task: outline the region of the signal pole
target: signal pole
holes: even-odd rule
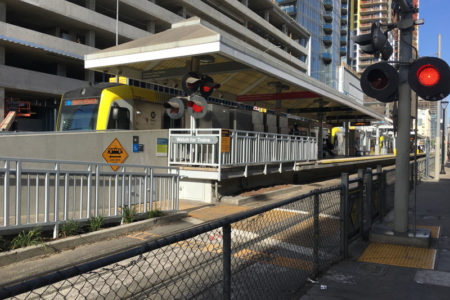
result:
[[[394,232],[401,234],[407,234],[408,228],[408,214],[409,192],[409,173],[410,132],[411,114],[411,90],[408,81],[408,76],[409,66],[406,64],[400,64],[399,75],[399,84],[398,123],[396,169],[395,193],[394,204]],[[400,62],[410,62],[412,57],[412,32],[415,26],[400,26],[401,23],[406,24],[411,23],[413,16],[413,7],[409,0],[399,0],[400,8],[400,19],[399,23],[400,33]]]

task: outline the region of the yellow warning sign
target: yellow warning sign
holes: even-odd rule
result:
[[[102,154],[103,157],[107,163],[123,163],[128,156],[128,155],[126,151],[122,146],[116,137],[112,142],[105,150]],[[118,166],[111,166],[111,168],[115,171],[120,167]]]
[[[228,130],[222,130],[221,135],[221,152],[224,153],[230,152],[230,145],[231,147],[230,138],[230,131]]]

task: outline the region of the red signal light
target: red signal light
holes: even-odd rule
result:
[[[432,86],[439,82],[440,76],[440,75],[437,69],[433,66],[429,64],[421,66],[417,72],[417,77],[420,83],[425,86]]]
[[[419,97],[429,101],[438,101],[448,96],[450,92],[450,85],[448,84],[450,81],[450,69],[447,63],[442,59],[434,57],[421,57],[410,64],[408,74],[408,82],[412,90],[416,92]]]
[[[203,110],[203,106],[200,106],[194,103],[192,106],[193,111],[197,113],[202,112]]]

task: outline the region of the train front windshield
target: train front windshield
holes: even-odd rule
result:
[[[97,117],[99,105],[99,100],[96,98],[90,98],[88,99],[63,99],[63,103],[61,104],[59,120],[58,127],[58,131],[81,130],[96,130]]]

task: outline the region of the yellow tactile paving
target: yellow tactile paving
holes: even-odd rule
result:
[[[358,259],[359,262],[365,262],[389,265],[414,268],[429,269],[434,269],[434,266],[436,254],[436,250],[434,249],[421,248],[398,245],[379,243],[371,243],[364,252]]]
[[[201,208],[193,211],[188,214],[191,217],[199,219],[204,221],[208,221],[218,219],[226,216],[229,215],[241,212],[250,209],[247,207],[238,206],[232,205],[216,205],[218,206]]]

